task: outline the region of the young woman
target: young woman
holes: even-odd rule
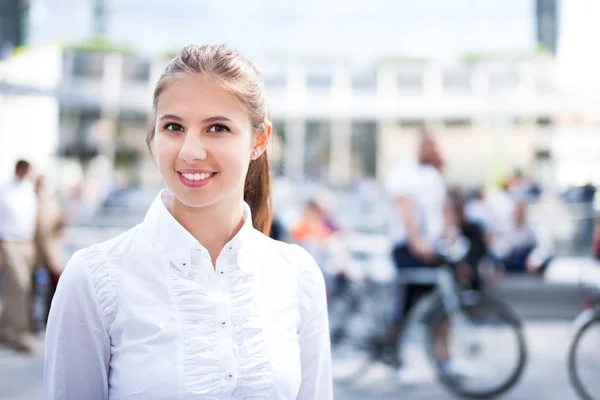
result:
[[[159,194],[142,223],[117,238],[76,252],[61,277],[48,322],[45,373],[46,399],[92,400],[119,399],[167,400],[176,399],[291,399],[324,400],[333,399],[328,323],[323,275],[312,258],[302,248],[278,242],[266,236],[271,224],[269,171],[266,150],[272,130],[260,75],[251,63],[226,46],[187,46],[162,74],[154,93],[154,122],[147,136],[148,146],[167,188]]]

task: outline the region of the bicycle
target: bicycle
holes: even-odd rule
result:
[[[514,386],[522,375],[527,361],[527,349],[521,321],[503,302],[481,291],[463,290],[459,287],[455,273],[458,262],[462,257],[452,257],[446,252],[440,252],[439,256],[443,262],[441,267],[431,268],[417,267],[403,270],[401,275],[388,284],[366,281],[357,283],[345,282],[330,302],[330,315],[332,352],[338,360],[344,360],[343,367],[334,371],[334,379],[341,384],[353,384],[363,377],[376,362],[388,363],[389,356],[386,352],[385,335],[381,328],[386,326],[386,314],[384,304],[389,304],[389,299],[396,289],[396,285],[410,283],[436,283],[437,289],[429,299],[429,304],[419,320],[424,321],[426,333],[426,352],[439,382],[453,394],[464,398],[479,399],[489,398],[502,394]],[[484,343],[491,339],[492,350],[503,344],[502,337],[507,335],[511,340],[511,346],[505,347],[500,355],[496,354],[482,368],[478,368],[479,376],[457,376],[444,367],[449,357],[443,357],[438,350],[441,330],[449,328],[452,339],[448,341],[448,349],[452,360],[467,359],[487,354],[489,343]],[[505,374],[499,374],[498,366],[507,365]],[[502,378],[494,383],[490,381],[498,377]],[[515,356],[509,359],[510,349]]]
[[[599,382],[600,358],[600,280],[595,284],[589,283],[587,284],[581,279],[584,296],[584,309],[573,322],[574,333],[569,347],[568,356],[568,372],[571,384],[580,398],[583,400],[600,400],[600,380]]]

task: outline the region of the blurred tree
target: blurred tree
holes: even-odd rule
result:
[[[102,37],[96,37],[80,43],[74,44],[67,44],[66,47],[70,47],[76,50],[84,52],[112,52],[126,54],[132,54],[133,50],[131,46],[111,42],[106,39]]]

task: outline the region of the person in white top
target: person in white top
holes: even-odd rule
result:
[[[441,173],[443,161],[435,141],[430,133],[424,130],[421,134],[417,160],[403,160],[393,167],[388,176],[385,185],[394,207],[390,227],[391,238],[393,243],[392,258],[399,274],[403,274],[403,268],[429,267],[438,266],[439,262],[436,250],[436,242],[443,238],[454,239],[458,234],[455,215],[448,197],[447,188]],[[399,288],[397,302],[389,329],[389,341],[385,361],[398,368],[402,375],[409,375],[408,369],[400,369],[405,366],[399,356],[397,346],[405,325],[406,317],[421,298],[432,292],[435,287],[435,282],[429,283],[409,283]]]
[[[333,398],[328,320],[324,279],[316,263],[302,248],[273,240],[267,236],[271,220],[269,171],[266,150],[272,131],[260,74],[250,62],[224,45],[188,46],[167,66],[154,91],[154,123],[146,140],[167,188],[158,195],[142,223],[115,239],[76,252],[61,276],[48,321],[45,369],[45,394],[47,400],[70,399],[76,400],[267,399],[329,400]]]
[[[23,159],[16,163],[15,170],[15,175],[11,181],[0,187],[0,264],[4,264],[4,270],[2,294],[2,312],[0,316],[0,343],[5,344],[19,351],[31,352],[30,323],[30,314],[32,282],[32,275],[35,265],[35,249],[33,241],[36,226],[37,210],[37,201],[33,184],[29,178],[31,174],[31,164]]]

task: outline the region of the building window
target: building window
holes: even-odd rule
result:
[[[372,69],[368,71],[363,71],[352,75],[351,80],[352,90],[357,91],[376,91],[376,73]]]
[[[402,128],[417,128],[424,127],[425,125],[425,120],[419,119],[409,119],[405,120],[402,120],[398,121],[398,125]]]
[[[273,121],[273,127],[272,136],[270,144],[270,160],[272,161],[271,168],[274,176],[283,176],[285,172],[284,158],[285,152],[285,147],[287,140],[286,129],[286,125],[284,121]]]
[[[309,90],[330,90],[332,85],[332,79],[331,74],[325,73],[308,73],[306,79],[306,83]]]
[[[284,90],[286,85],[286,76],[283,74],[273,74],[264,76],[264,80],[267,91],[271,92]]]
[[[358,121],[352,123],[351,132],[352,171],[353,175],[368,177],[376,177],[377,153],[377,125],[375,121]]]
[[[325,181],[328,179],[331,147],[331,125],[329,120],[312,120],[306,122],[305,147],[305,175],[315,180]]]
[[[549,126],[553,125],[553,121],[551,116],[538,116],[536,119],[536,125],[539,126]]]
[[[446,92],[465,92],[469,91],[470,87],[470,75],[468,70],[462,69],[464,70],[453,70],[445,71],[443,77],[443,90]]]
[[[452,119],[448,119],[444,120],[444,125],[449,128],[470,128],[472,124],[470,119],[462,118],[454,118]]]
[[[131,81],[147,83],[150,78],[150,63],[146,60],[130,57],[125,57],[123,63],[123,79],[127,81]]]
[[[424,76],[423,67],[419,65],[409,66],[403,66],[399,68],[397,76],[397,87],[400,92],[420,92],[423,90]]]
[[[73,76],[81,78],[96,79],[101,79],[103,75],[104,61],[106,54],[102,52],[91,52],[75,51],[73,57]]]

